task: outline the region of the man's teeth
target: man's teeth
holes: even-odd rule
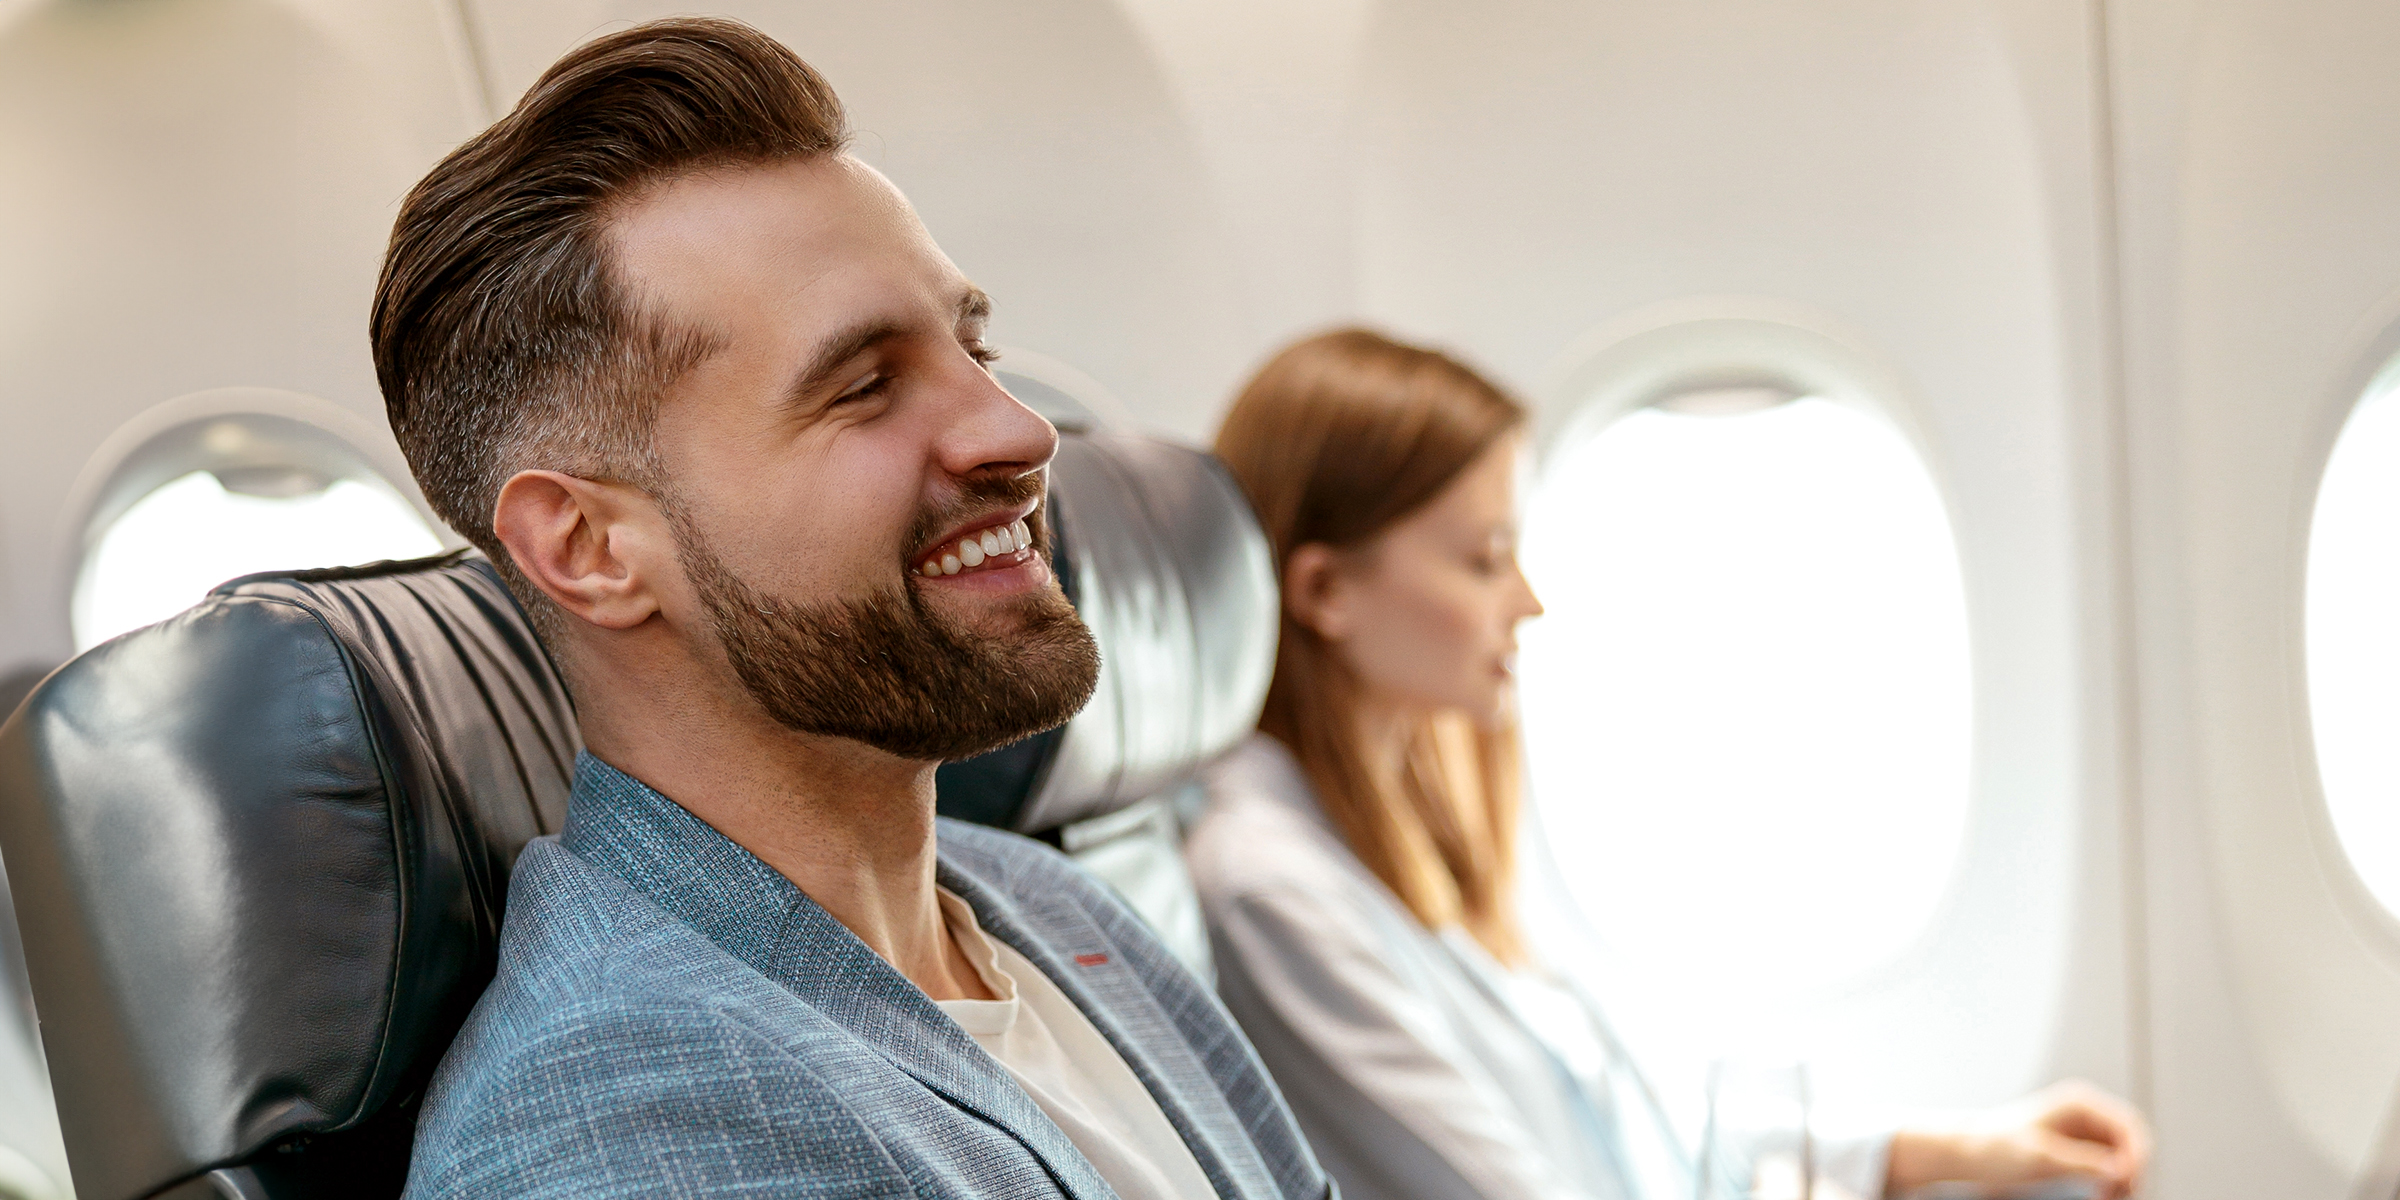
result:
[[[987,558],[994,558],[1030,547],[1033,539],[1025,521],[1019,520],[1005,526],[994,527],[960,539],[955,545],[945,547],[937,559],[929,559],[920,566],[920,573],[928,577],[957,574],[960,570],[980,566]]]

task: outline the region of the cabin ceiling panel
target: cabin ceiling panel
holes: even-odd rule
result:
[[[1355,317],[1357,280],[1354,262],[1354,103],[1364,39],[1377,10],[1377,0],[1119,0],[1177,89],[1242,266],[1241,306],[1258,360],[1295,337]],[[1228,399],[1241,380],[1234,377],[1217,390]]]
[[[1576,336],[1642,306],[1693,294],[1773,295],[1838,313],[1915,359],[1946,350],[2020,362],[2029,338],[2042,356],[2005,374],[2045,390],[2048,296],[2038,161],[2014,79],[1996,38],[1971,7],[1860,0],[1808,7],[1739,0],[1677,5],[1518,0],[1469,12],[1434,0],[1397,0],[1380,10],[1370,37],[1360,99],[1363,297],[1373,313],[1414,326],[1454,331],[1486,359],[1530,381]]]

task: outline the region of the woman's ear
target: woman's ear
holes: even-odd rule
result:
[[[504,484],[495,503],[493,529],[520,573],[562,609],[585,622],[607,629],[631,629],[659,611],[648,560],[658,538],[654,509],[633,489],[552,471],[532,470],[517,473]]]
[[[1299,546],[1287,557],[1282,582],[1284,607],[1294,621],[1332,643],[1347,639],[1354,623],[1342,556],[1328,544],[1311,542]]]

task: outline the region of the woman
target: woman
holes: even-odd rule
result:
[[[1207,913],[1225,999],[1253,1039],[1348,1200],[1508,1200],[1567,1197],[1679,1200],[1692,1186],[1670,1135],[1595,1011],[1536,958],[1520,925],[1514,891],[1519,778],[1511,676],[1515,626],[1542,610],[1514,560],[1516,474],[1526,448],[1524,409],[1454,359],[1356,329],[1300,341],[1271,360],[1239,395],[1215,446],[1256,507],[1280,563],[1285,608],[1276,671],[1257,734],[1210,772],[1208,807],[1189,840],[1190,865]],[[1977,1129],[1902,1132],[1820,1141],[1815,1172],[1835,1188],[1869,1198],[1948,1178],[2009,1184],[2081,1173],[2099,1181],[2098,1195],[2128,1193],[2148,1156],[2140,1117],[2094,1088],[2065,1084],[1990,1115]]]

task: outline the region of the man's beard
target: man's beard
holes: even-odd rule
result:
[[[796,605],[768,596],[739,577],[670,505],[680,556],[739,680],[775,721],[795,731],[852,739],[907,759],[947,761],[971,757],[1063,723],[1087,702],[1096,684],[1101,659],[1095,640],[1056,586],[993,607],[1016,627],[988,635],[964,627],[927,607],[917,589],[907,583],[864,599]],[[954,512],[1037,495],[1040,485],[1029,479],[971,486]],[[948,514],[927,514],[909,544],[922,545]],[[1052,556],[1046,529],[1037,546],[1047,564]]]

